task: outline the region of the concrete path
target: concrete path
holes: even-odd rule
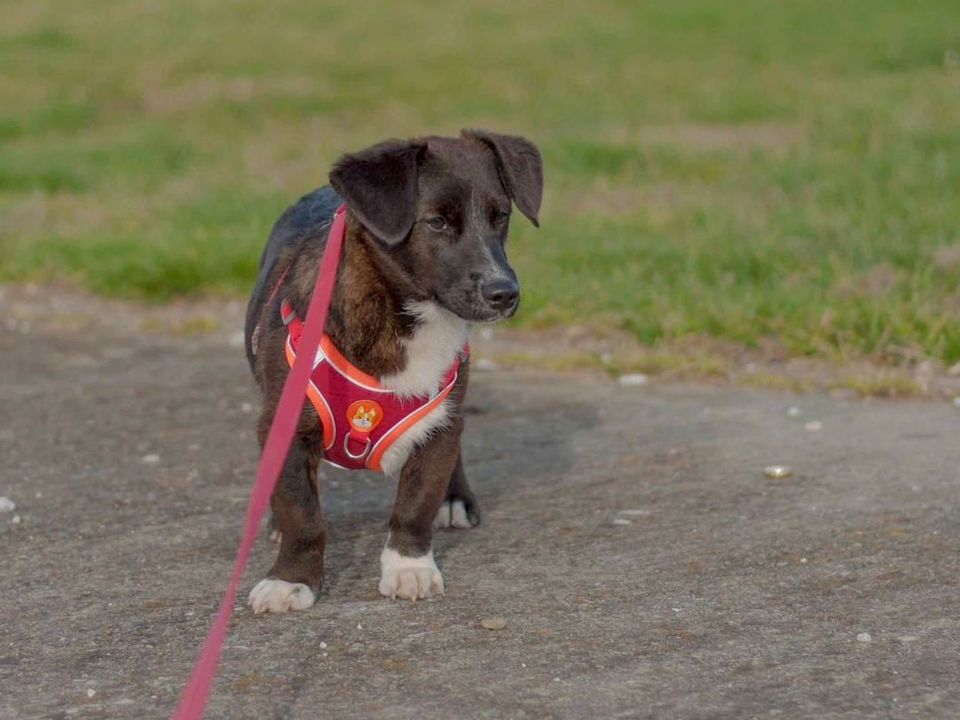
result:
[[[623,387],[606,379],[493,370],[473,374],[466,444],[468,470],[482,501],[485,522],[478,530],[442,533],[436,549],[449,591],[443,599],[411,605],[380,599],[375,586],[392,489],[381,477],[327,473],[326,503],[331,527],[327,585],[317,606],[301,614],[257,617],[238,607],[209,714],[213,718],[960,718],[960,410],[947,404],[862,402],[688,386]],[[63,302],[7,320],[0,334],[0,490],[18,506],[0,515],[0,718],[164,718],[171,712],[228,577],[256,459],[254,428],[256,396],[235,338],[213,334],[191,339],[138,332],[134,316],[81,321]],[[247,575],[246,590],[269,568],[275,549],[262,537]],[[795,468],[792,478],[767,479],[762,468],[778,462]],[[501,631],[483,629],[481,619],[505,618]],[[804,430],[810,420],[823,423],[820,432]]]

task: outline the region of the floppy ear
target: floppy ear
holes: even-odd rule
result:
[[[414,141],[388,140],[356,153],[346,154],[339,159],[331,170],[329,177],[332,186],[367,229],[389,245],[396,245],[406,238],[415,220],[417,193],[417,156],[423,145]]]
[[[535,226],[539,227],[538,214],[541,205],[543,185],[542,162],[538,148],[523,137],[499,134],[485,131],[468,129],[461,132],[463,136],[477,139],[483,142],[493,150],[497,158],[501,180],[506,190],[520,210]]]

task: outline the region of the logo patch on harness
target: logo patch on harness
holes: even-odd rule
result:
[[[346,417],[351,427],[355,430],[362,433],[368,433],[374,430],[381,421],[383,417],[383,409],[377,402],[370,400],[360,400],[351,403],[347,409]]]

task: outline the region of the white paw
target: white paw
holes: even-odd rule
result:
[[[391,549],[385,548],[381,555],[381,576],[379,584],[379,592],[390,599],[400,598],[414,601],[430,597],[444,592],[443,578],[434,561],[432,549],[428,554],[418,557],[406,557]]]
[[[469,518],[463,500],[454,500],[452,503],[448,502],[444,502],[439,509],[434,521],[434,528],[454,528],[469,529],[473,526]]]
[[[292,583],[277,579],[267,578],[259,582],[250,592],[248,598],[248,604],[256,614],[265,612],[280,613],[295,610],[303,610],[312,606],[316,598],[315,594],[307,585],[300,583]]]

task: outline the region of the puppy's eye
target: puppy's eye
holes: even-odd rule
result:
[[[504,223],[509,220],[510,216],[510,212],[500,210],[494,211],[494,222],[499,225]]]
[[[447,228],[447,222],[445,218],[441,216],[435,216],[430,218],[426,221],[428,225],[432,230],[437,231],[441,231]]]

